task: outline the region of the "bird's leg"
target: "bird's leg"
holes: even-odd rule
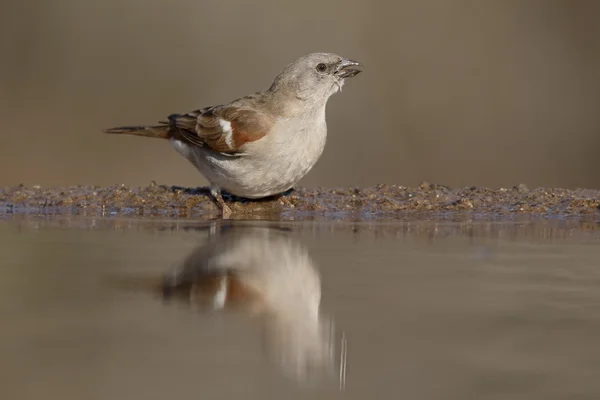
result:
[[[223,218],[227,219],[231,216],[232,212],[232,211],[226,204],[221,194],[221,191],[219,187],[213,184],[210,189],[211,194],[216,202],[219,208],[221,209]]]

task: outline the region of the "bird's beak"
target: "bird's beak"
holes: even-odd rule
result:
[[[344,78],[349,78],[353,77],[359,73],[363,70],[363,65],[356,61],[347,59],[343,59],[337,66],[334,73],[337,77]]]

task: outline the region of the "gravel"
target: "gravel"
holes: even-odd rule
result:
[[[288,195],[256,201],[225,197],[234,213],[234,218],[280,218],[322,216],[333,218],[379,219],[429,215],[469,214],[487,217],[493,216],[504,217],[513,215],[564,216],[570,215],[600,217],[600,190],[586,189],[529,188],[522,184],[509,188],[492,189],[481,187],[452,188],[425,182],[417,187],[409,187],[383,184],[365,188],[297,188]],[[210,196],[207,188],[186,188],[152,184],[147,186],[133,187],[118,185],[107,187],[85,186],[80,185],[61,188],[26,187],[22,185],[0,189],[0,214],[16,214],[39,213],[45,214],[128,215],[187,217],[218,217],[220,213]]]

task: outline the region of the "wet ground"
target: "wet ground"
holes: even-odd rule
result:
[[[591,218],[518,218],[491,220],[300,221],[208,221],[176,218],[25,214],[3,214],[0,219],[0,313],[3,322],[0,332],[0,394],[7,399],[135,399],[196,398],[299,399],[364,398],[553,400],[600,398],[600,258],[600,224]]]
[[[530,189],[523,184],[510,188],[493,189],[476,187],[454,188],[424,183],[417,187],[386,185],[364,188],[297,189],[287,195],[259,201],[250,201],[228,197],[226,200],[234,212],[234,217],[292,217],[321,216],[336,218],[384,218],[388,217],[417,218],[423,214],[467,213],[487,217],[514,215],[581,215],[594,217],[600,215],[600,190],[578,189],[574,190],[542,188]],[[124,186],[105,187],[77,186],[62,188],[48,188],[19,186],[0,189],[0,213],[52,212],[94,215],[118,214],[122,215],[197,216],[215,217],[218,211],[206,188],[192,189],[152,184],[148,186],[132,188]]]

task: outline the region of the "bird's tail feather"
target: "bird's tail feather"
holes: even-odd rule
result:
[[[116,127],[104,130],[105,133],[112,134],[124,134],[166,139],[170,137],[169,134],[169,125],[156,125],[154,126],[126,126]]]

